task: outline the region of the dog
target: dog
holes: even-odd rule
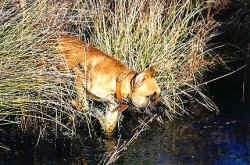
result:
[[[84,109],[82,105],[86,105],[83,99],[86,91],[88,96],[96,100],[106,103],[108,105],[104,115],[98,119],[106,135],[112,135],[117,125],[121,112],[127,109],[130,101],[135,107],[141,108],[150,107],[155,107],[159,101],[161,90],[154,77],[155,75],[155,71],[151,66],[144,71],[139,73],[130,69],[119,61],[96,48],[91,46],[72,36],[64,35],[57,39],[57,49],[59,53],[64,59],[65,63],[69,70],[73,71],[75,78],[75,87],[77,95],[77,99],[71,102],[79,109]]]

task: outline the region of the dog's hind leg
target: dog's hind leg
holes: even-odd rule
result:
[[[77,96],[77,98],[76,99],[71,101],[71,102],[73,105],[74,106],[78,109],[83,111],[87,110],[87,105],[86,92],[84,87],[86,83],[86,77],[85,73],[84,73],[78,68],[74,68],[73,70],[75,74],[75,88]]]

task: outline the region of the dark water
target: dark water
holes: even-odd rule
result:
[[[123,165],[132,164],[155,165],[153,164],[164,165],[246,165],[250,164],[250,115],[245,114],[237,116],[233,115],[209,115],[201,120],[197,119],[173,122],[166,123],[160,127],[157,125],[152,125],[150,129],[144,132],[122,155],[115,164]],[[116,143],[116,139],[105,140],[102,138],[90,139],[82,134],[78,137],[72,140],[59,139],[55,142],[41,141],[37,147],[36,140],[33,136],[25,135],[14,135],[7,137],[8,132],[1,131],[0,142],[5,144],[10,150],[0,149],[0,165],[7,165],[16,164],[20,165],[35,164],[40,165],[44,164],[48,165],[61,164],[76,165],[97,164],[104,158],[104,154],[108,151],[112,151]],[[248,111],[248,107],[241,107],[241,109],[235,109],[235,111],[239,111],[243,109]]]
[[[195,121],[191,122],[185,121],[177,123],[166,124],[163,128],[156,129],[152,129],[139,139],[118,162],[117,164],[145,164],[152,165],[150,164],[167,165],[220,165],[246,165],[250,164],[250,120],[244,117],[242,118],[234,118],[218,116],[219,117],[211,117],[201,121]]]

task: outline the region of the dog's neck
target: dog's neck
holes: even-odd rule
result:
[[[137,74],[135,71],[131,71],[127,72],[124,72],[120,74],[116,82],[116,97],[118,101],[118,102],[122,102],[126,100],[131,94],[133,90],[133,80]]]

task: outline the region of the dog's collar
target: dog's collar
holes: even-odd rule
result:
[[[138,74],[136,71],[130,81],[130,86],[131,92],[129,93],[133,93],[135,86],[135,78]]]
[[[117,78],[116,83],[116,89],[115,96],[118,101],[118,102],[122,103],[123,102],[127,102],[128,104],[129,100],[126,99],[128,98],[124,98],[121,93],[121,87],[122,89],[121,85],[122,81],[126,79],[129,75],[133,74],[133,75],[129,83],[130,83],[130,90],[131,90],[129,94],[130,96],[132,92],[134,87],[134,78],[135,78],[137,74],[135,71],[131,71],[129,72],[128,72],[124,74],[122,74]]]

